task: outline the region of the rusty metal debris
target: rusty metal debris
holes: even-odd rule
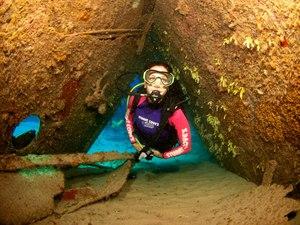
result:
[[[101,152],[99,153],[90,154],[82,153],[69,154],[43,155],[36,155],[32,154],[25,156],[19,156],[14,154],[4,155],[0,155],[0,171],[15,171],[21,169],[26,169],[38,167],[52,166],[56,167],[75,166],[82,164],[88,164],[92,163],[108,161],[119,160],[133,159],[135,155],[128,153],[106,152]]]
[[[94,30],[81,32],[68,34],[64,35],[64,37],[71,37],[85,35],[97,35],[104,36],[105,39],[110,38],[115,38],[119,36],[139,36],[142,34],[142,30],[140,29],[105,29],[101,30]]]
[[[270,186],[272,183],[274,173],[276,168],[278,164],[275,160],[272,160],[268,161],[266,165],[266,169],[264,173],[262,181],[262,185],[266,186]]]
[[[75,211],[82,207],[89,205],[104,199],[108,199],[111,196],[115,195],[119,193],[126,182],[129,173],[134,164],[131,160],[127,160],[124,164],[110,174],[107,178],[105,185],[101,186],[99,190],[95,190],[90,188],[83,188],[78,190],[78,192],[85,192],[81,198],[72,200],[63,200],[58,203],[54,211],[57,214],[61,215],[66,213],[70,213]],[[69,191],[74,191],[73,189]]]
[[[121,191],[127,180],[128,175],[134,164],[134,154],[127,153],[107,152],[100,152],[102,153],[88,154],[83,153],[71,154],[43,155],[35,155],[19,156],[11,154],[12,155],[0,155],[0,172],[3,172],[9,176],[15,175],[17,171],[21,169],[34,169],[37,167],[47,168],[48,166],[53,167],[77,166],[80,164],[91,164],[99,162],[118,160],[126,160],[123,164],[113,171],[108,174],[103,186],[92,187],[86,186],[87,187],[66,189],[61,186],[56,203],[51,205],[49,209],[49,204],[46,205],[38,204],[42,213],[41,215],[36,213],[36,207],[29,210],[22,214],[24,218],[21,218],[20,223],[39,220],[54,213],[54,216],[73,212],[83,207],[97,202],[101,200],[106,200],[110,197],[116,195]],[[29,181],[27,181],[34,183],[38,181],[34,179]],[[35,218],[31,215],[34,210],[35,214]],[[46,214],[45,211],[45,207],[48,207]],[[17,218],[9,218],[10,221]],[[23,170],[28,172],[30,170]],[[53,185],[51,182],[49,186]]]

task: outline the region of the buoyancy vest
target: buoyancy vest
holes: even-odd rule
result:
[[[163,113],[161,107],[149,104],[146,100],[139,105],[135,109],[133,120],[133,124],[135,133],[139,140],[142,144],[150,146],[150,147],[161,151],[169,149],[173,147],[177,142],[177,136],[175,128],[168,124],[168,118],[173,112],[170,111]]]
[[[138,105],[141,95],[133,95],[134,97],[131,108],[131,111],[134,115],[134,122],[135,134],[137,135],[140,142],[148,147],[154,148],[163,152],[165,150],[173,147],[178,143],[176,131],[173,127],[168,124],[168,119],[175,111],[181,103],[185,102],[187,99],[183,100],[172,106],[168,108],[163,112],[162,107],[158,105],[159,106],[152,105],[145,101],[140,105]],[[144,116],[146,112],[147,116]]]

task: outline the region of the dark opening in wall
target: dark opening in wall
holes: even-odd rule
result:
[[[12,146],[17,149],[20,149],[25,147],[29,145],[37,136],[40,131],[40,127],[41,123],[39,116],[35,115],[29,115],[29,116],[21,121],[14,129],[12,133]]]

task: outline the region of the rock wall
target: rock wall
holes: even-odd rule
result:
[[[114,84],[115,79],[125,67],[130,67],[137,50],[142,47],[142,42],[136,42],[143,37],[143,29],[147,23],[154,7],[154,1],[131,1],[119,0],[115,1],[101,0],[94,1],[88,0],[59,0],[55,1],[43,0],[0,0],[0,127],[0,153],[10,153],[16,150],[8,148],[14,127],[24,118],[31,114],[37,114],[41,119],[42,127],[36,141],[25,148],[17,151],[18,154],[35,153],[57,153],[85,151],[107,117],[112,111],[120,95]]]
[[[157,2],[155,13],[155,26],[153,30],[158,39],[150,38],[153,43],[147,45],[156,45],[155,49],[176,65],[177,74],[189,93],[194,116],[194,121],[205,140],[210,150],[224,167],[256,183],[263,183],[263,179],[279,183],[289,183],[296,182],[300,177],[300,126],[299,122],[300,110],[299,88],[300,60],[300,36],[299,21],[300,7],[299,1],[270,0],[266,1],[229,1],[221,0],[217,1],[167,0]]]

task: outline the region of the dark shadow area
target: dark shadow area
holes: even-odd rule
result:
[[[11,142],[12,148],[19,149],[21,149],[29,145],[38,135],[40,131],[41,124],[40,119],[37,115],[30,115],[21,121],[14,129],[12,133]]]

